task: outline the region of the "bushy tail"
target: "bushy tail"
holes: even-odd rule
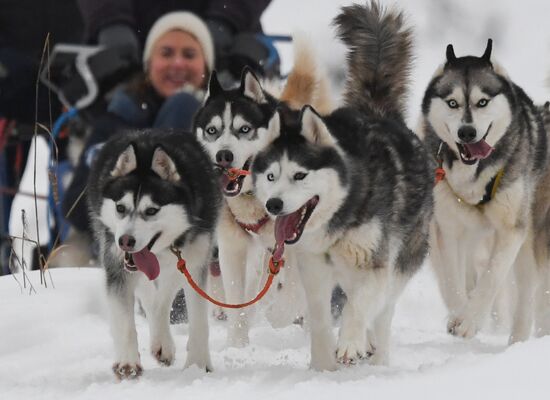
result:
[[[333,104],[331,100],[328,78],[324,70],[319,64],[314,50],[309,39],[308,39],[305,34],[293,34],[294,58],[294,65],[288,76],[286,84],[282,93],[279,99],[285,102],[293,109],[299,110],[306,104],[312,105],[320,114],[327,114],[331,112],[333,108]]]
[[[338,36],[348,48],[348,74],[344,99],[347,105],[363,109],[367,109],[380,115],[396,114],[403,116],[406,104],[412,58],[412,30],[405,26],[403,14],[395,9],[386,10],[378,2],[373,0],[365,5],[354,5],[343,7],[341,12],[334,20]]]

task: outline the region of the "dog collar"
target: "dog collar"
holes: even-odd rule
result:
[[[255,223],[253,224],[247,224],[240,221],[235,218],[236,223],[245,231],[248,233],[251,233],[258,234],[259,230],[268,222],[270,218],[266,213],[264,216]]]
[[[480,201],[473,206],[480,208],[487,203],[492,200],[496,193],[500,184],[501,179],[504,174],[504,169],[500,169],[495,176],[493,176],[486,186],[485,193]],[[443,158],[441,153],[444,144],[442,140],[438,146],[438,150],[435,157],[438,166],[435,170],[435,183],[436,185],[441,181],[445,179],[445,171],[443,167]],[[451,187],[451,190],[459,203],[463,203],[470,204],[456,194]]]
[[[498,172],[489,182],[486,187],[485,193],[482,199],[475,205],[479,207],[489,202],[495,196],[496,192],[497,191],[500,184],[501,179],[504,173],[504,169],[502,169],[498,171]]]
[[[482,209],[484,205],[493,199],[497,191],[500,184],[501,179],[504,174],[504,169],[500,169],[497,173],[487,184],[485,189],[485,193],[482,198],[479,202],[475,204],[471,204],[466,201],[454,192],[450,186],[449,187],[459,203],[463,203],[475,206],[479,209]]]

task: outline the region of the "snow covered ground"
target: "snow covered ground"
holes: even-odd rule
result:
[[[160,367],[149,353],[147,324],[144,318],[137,317],[140,351],[145,372],[138,381],[116,382],[110,368],[113,361],[112,345],[103,295],[103,271],[96,268],[57,269],[50,272],[56,288],[41,286],[37,271],[30,274],[30,279],[38,293],[31,295],[21,291],[13,276],[0,277],[0,398],[5,399],[172,399],[332,399],[339,398],[406,399],[547,399],[550,388],[548,369],[550,362],[550,336],[506,348],[506,335],[484,333],[469,342],[445,334],[445,311],[430,269],[425,267],[413,280],[402,297],[395,316],[391,362],[390,367],[375,367],[363,364],[352,367],[342,367],[336,372],[315,372],[308,369],[309,351],[309,333],[297,325],[276,330],[260,317],[251,332],[251,345],[245,349],[225,348],[225,322],[211,320],[211,347],[214,372],[208,374],[196,368],[183,369],[187,336],[186,324],[172,326],[177,348],[175,365],[168,367]]]
[[[50,274],[55,286],[43,287],[36,271],[28,275],[37,293],[29,294],[29,289],[21,290],[13,276],[0,277],[0,399],[144,399],[148,398],[201,399],[334,399],[338,397],[382,399],[495,399],[549,399],[550,338],[534,339],[507,348],[507,334],[484,332],[469,342],[445,334],[446,313],[428,264],[410,284],[400,300],[394,322],[391,362],[390,367],[374,367],[364,364],[330,373],[320,373],[308,370],[309,334],[301,327],[295,326],[274,330],[261,316],[251,331],[251,345],[244,349],[225,348],[225,323],[212,320],[210,341],[215,372],[208,374],[195,368],[183,370],[187,329],[185,325],[173,326],[177,349],[175,365],[167,368],[158,366],[148,351],[148,332],[145,320],[139,316],[137,320],[144,375],[139,381],[116,383],[110,369],[113,355],[103,295],[103,271],[96,268],[53,269]],[[444,60],[445,45],[453,42],[457,55],[482,54],[488,36],[495,40],[493,53],[513,77],[538,103],[550,98],[550,92],[543,84],[550,69],[550,1],[518,0],[490,1],[411,0],[401,2],[415,28],[417,43],[409,117],[410,126],[415,125],[423,91],[437,65]],[[324,64],[333,72],[342,68],[345,50],[332,38],[333,31],[328,25],[340,5],[351,1],[274,0],[264,16],[265,31],[269,33],[290,33],[298,29],[309,32],[316,43]],[[285,70],[291,66],[291,48],[281,46]]]

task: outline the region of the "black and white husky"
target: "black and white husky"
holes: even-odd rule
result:
[[[533,281],[533,219],[538,220],[533,211],[535,192],[548,163],[547,137],[539,110],[521,88],[510,79],[501,67],[491,60],[492,44],[490,39],[482,56],[456,57],[452,45],[447,46],[446,61],[436,72],[426,91],[423,102],[420,132],[430,152],[444,171],[444,178],[435,187],[435,217],[431,229],[431,262],[437,274],[442,295],[450,313],[448,324],[448,331],[457,336],[469,338],[475,335],[489,315],[495,300],[515,263],[516,269],[515,280],[518,291],[518,302],[513,320],[510,342],[524,340],[530,336],[531,328]]]
[[[211,77],[205,103],[195,117],[194,130],[197,137],[209,153],[213,162],[223,169],[234,168],[249,170],[254,156],[267,145],[266,138],[267,125],[277,106],[298,108],[306,104],[315,104],[324,109],[330,108],[326,79],[315,64],[315,55],[308,41],[303,36],[294,37],[295,62],[282,93],[276,97],[265,91],[256,76],[248,68],[243,71],[240,86],[234,89],[227,90],[221,87],[214,72]],[[255,197],[250,177],[243,175],[232,181],[226,174],[222,174],[219,181],[225,200],[217,234],[220,266],[226,302],[241,303],[253,297],[258,290],[259,283],[267,270],[265,252],[274,245],[273,224],[262,205]],[[286,308],[278,300],[267,316],[281,315],[276,318],[270,318],[271,323],[280,325],[284,319],[291,321],[300,314],[303,294],[295,267],[297,261],[289,255],[288,262],[277,278],[279,284],[283,278],[286,284],[276,285],[283,290],[275,297],[287,303]],[[248,333],[251,307],[244,309],[228,310],[228,345],[240,347],[249,343]]]
[[[133,378],[142,373],[134,316],[135,295],[139,298],[149,322],[151,353],[162,364],[169,365],[174,361],[175,345],[170,332],[169,319],[171,305],[176,293],[185,283],[185,278],[177,269],[177,259],[170,248],[180,249],[189,270],[198,282],[204,284],[206,264],[209,260],[221,199],[210,160],[191,133],[146,130],[116,136],[103,146],[91,169],[88,191],[89,210],[93,220],[95,236],[100,246],[100,259],[106,271],[108,300],[111,317],[111,329],[115,346],[115,360],[113,371],[120,378]],[[206,304],[192,289],[186,292],[189,323],[189,336],[186,366],[194,364],[208,370],[212,370],[209,351]]]
[[[311,326],[311,365],[313,369],[330,370],[336,369],[336,362],[353,363],[369,355],[373,364],[387,364],[391,323],[396,302],[406,283],[423,262],[428,248],[429,221],[432,215],[432,175],[422,143],[405,125],[402,118],[412,51],[411,31],[406,27],[401,13],[394,10],[383,10],[377,2],[345,7],[334,21],[339,35],[349,49],[347,88],[344,98],[348,106],[323,117],[308,105],[296,116],[276,113],[269,123],[267,135],[272,144],[255,158],[252,169],[257,196],[271,216],[275,218],[275,234],[279,250],[285,245],[296,252],[300,261],[299,268],[307,299]],[[332,334],[330,304],[333,271],[349,299],[343,310],[341,328],[336,345]]]

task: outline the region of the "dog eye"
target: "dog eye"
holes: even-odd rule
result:
[[[298,172],[296,173],[295,173],[293,178],[297,181],[299,180],[303,180],[307,175],[307,173],[302,172]]]
[[[125,206],[121,204],[117,204],[116,207],[116,211],[120,214],[124,214],[126,212],[126,208]]]
[[[480,99],[477,103],[477,107],[482,108],[486,106],[489,102],[489,101],[490,100],[484,98]]]
[[[156,215],[159,210],[158,208],[150,207],[145,210],[145,215],[150,216]]]
[[[215,135],[217,133],[217,129],[215,127],[211,126],[211,127],[206,128],[206,130],[205,130],[208,135]]]
[[[268,181],[274,181],[275,177],[274,179],[274,175],[273,173],[269,173],[267,176]]]
[[[447,101],[448,106],[453,109],[459,108],[457,107],[459,106],[457,101],[453,99],[451,99]]]
[[[243,125],[239,130],[239,133],[246,134],[250,132],[251,131],[251,127],[247,125]]]

